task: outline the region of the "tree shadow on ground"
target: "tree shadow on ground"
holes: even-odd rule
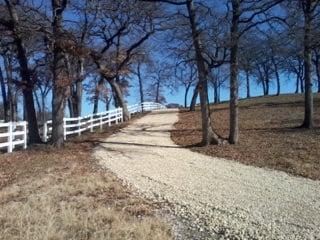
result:
[[[182,146],[167,145],[163,145],[147,144],[133,143],[127,142],[111,141],[93,140],[87,140],[86,143],[90,143],[94,145],[95,146],[99,146],[101,144],[119,145],[136,146],[147,147],[164,148],[172,148],[176,149],[183,148]]]

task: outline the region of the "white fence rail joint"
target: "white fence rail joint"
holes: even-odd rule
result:
[[[88,131],[93,132],[95,128],[100,128],[101,131],[104,125],[110,126],[113,124],[118,124],[123,121],[123,108],[118,108],[113,110],[92,114],[83,117],[71,118],[64,118],[64,138],[66,141],[67,136],[76,134],[80,136],[84,131]],[[27,122],[16,122],[0,123],[0,149],[7,149],[7,152],[11,152],[18,146],[22,146],[25,150],[27,147]],[[144,102],[142,103],[128,106],[128,110],[130,114],[140,113],[144,111],[152,111],[167,108],[163,105],[158,103],[150,102]],[[40,131],[43,142],[47,142],[51,136],[52,130],[52,121],[50,120],[44,123],[40,129]]]

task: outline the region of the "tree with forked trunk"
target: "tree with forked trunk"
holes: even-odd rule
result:
[[[204,48],[202,44],[199,27],[197,21],[197,16],[196,11],[193,0],[180,1],[164,0],[143,0],[141,1],[156,2],[162,2],[177,5],[186,6],[187,15],[186,16],[189,22],[190,30],[191,34],[192,44],[195,53],[195,61],[197,66],[198,76],[199,81],[197,88],[199,92],[200,98],[201,113],[202,125],[202,145],[217,144],[222,144],[223,140],[213,129],[211,123],[211,119],[208,98],[208,69],[206,65],[206,60],[204,54]]]
[[[64,45],[64,41],[67,41],[63,37],[64,33],[62,25],[63,19],[63,13],[67,6],[67,0],[52,0],[52,12],[53,20],[52,24],[53,42],[53,85],[52,108],[52,136],[51,140],[53,145],[57,148],[63,147],[64,143],[64,113],[66,101],[68,95],[69,79],[66,70],[65,64]]]
[[[229,9],[231,14],[230,37],[230,122],[229,143],[234,144],[238,143],[239,139],[239,110],[238,105],[239,93],[239,81],[238,83],[239,68],[238,64],[239,58],[238,54],[239,52],[239,45],[241,36],[248,31],[253,28],[259,25],[264,24],[270,21],[274,20],[278,21],[280,17],[273,15],[270,16],[264,13],[269,11],[284,0],[271,0],[266,1],[262,0],[249,1],[243,0],[231,0]]]
[[[21,4],[18,2],[9,0],[5,0],[5,6],[6,4],[8,18],[0,18],[0,25],[4,26],[8,30],[11,32],[12,43],[13,43],[16,52],[16,56],[19,63],[20,75],[22,80],[19,84],[22,90],[25,107],[26,119],[28,122],[28,141],[30,144],[42,142],[40,138],[34,101],[33,88],[34,90],[34,82],[32,78],[33,73],[29,67],[28,57],[23,35],[28,31],[32,30],[32,28],[28,29],[21,22],[17,8]]]

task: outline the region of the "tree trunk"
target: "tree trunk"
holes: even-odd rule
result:
[[[106,111],[109,111],[110,109],[110,105],[112,98],[108,96],[106,96]]]
[[[18,108],[17,97],[16,93],[13,93],[12,104],[11,109],[12,107],[11,112],[11,118],[12,120],[10,121],[17,122],[18,120]]]
[[[36,102],[38,109],[37,115],[37,119],[38,119],[40,118],[38,117],[42,115],[42,110],[40,102],[36,91],[33,91],[35,100],[36,100]]]
[[[280,95],[280,86],[281,88],[280,83],[280,77],[278,67],[276,62],[273,56],[272,58],[272,64],[273,62],[276,78],[277,90],[276,94],[277,96]]]
[[[265,95],[269,95],[270,83],[270,79],[268,66],[266,65],[264,65],[263,68],[264,72],[265,86]]]
[[[195,108],[198,96],[199,90],[199,83],[198,83],[195,88],[193,94],[192,99],[191,101],[189,110],[191,111],[195,111]]]
[[[318,54],[316,54],[314,62],[316,71],[317,81],[317,92],[320,93],[320,55]]]
[[[75,113],[77,117],[80,117],[82,114],[82,95],[83,89],[84,71],[84,60],[85,59],[81,58],[78,63],[78,75],[76,83],[76,97],[75,95],[76,103],[76,113]]]
[[[54,44],[53,49],[53,80],[52,113],[52,136],[51,140],[53,145],[57,148],[63,147],[64,143],[64,112],[67,98],[68,94],[69,83],[68,74],[66,73],[63,50],[62,47],[63,36],[62,21],[62,15],[67,3],[67,0],[52,0],[52,9],[53,21],[52,25],[53,29]]]
[[[31,72],[28,66],[28,61],[26,51],[21,37],[19,31],[16,29],[19,28],[19,20],[18,15],[16,11],[15,6],[12,5],[10,1],[6,1],[7,6],[13,23],[12,29],[13,35],[13,41],[16,47],[17,54],[17,58],[19,63],[20,74],[22,79],[22,89],[25,107],[26,107],[26,115],[28,123],[28,144],[40,143],[41,139],[39,133],[38,125],[34,103],[33,92],[33,83],[31,77]]]
[[[141,74],[140,63],[138,63],[137,75],[138,75],[139,86],[140,100],[142,112],[144,111],[143,107],[144,97],[143,88],[143,84]]]
[[[13,81],[13,75],[12,70],[13,72],[12,60],[11,56],[5,55],[3,56],[4,62],[4,63],[7,79],[8,92],[8,96],[9,112],[9,121],[17,121],[17,100],[15,94],[14,84]]]
[[[219,101],[218,90],[218,86],[219,88],[217,81],[215,81],[214,84],[213,88],[214,86],[214,103],[218,103]]]
[[[70,118],[74,118],[75,116],[75,111],[76,107],[74,107],[75,103],[74,94],[75,91],[74,90],[73,76],[70,59],[68,54],[66,54],[65,53],[64,58],[66,69],[67,74],[69,80],[70,78],[71,84],[69,87],[69,95],[67,99],[67,104],[69,111],[69,116]]]
[[[27,115],[26,102],[23,97],[23,121],[27,121]]]
[[[45,95],[43,94],[41,95],[42,109],[42,114],[41,119],[42,123],[45,123],[47,121],[46,117],[47,119],[46,114],[46,110]]]
[[[60,76],[59,71],[55,71],[54,78],[56,79],[54,83],[53,91],[52,104],[52,143],[56,148],[60,148],[63,147],[64,141],[64,113],[66,102],[67,93],[65,85],[64,87],[59,84],[59,80]],[[63,67],[63,65],[55,65],[58,67]]]
[[[269,95],[270,83],[270,79],[267,73],[266,75],[266,79],[265,77],[266,81],[266,95]]]
[[[314,125],[313,116],[314,115],[313,108],[313,98],[311,73],[312,69],[311,67],[312,63],[311,42],[312,12],[312,6],[313,8],[312,0],[307,0],[305,4],[304,17],[304,63],[305,97],[305,108],[304,121],[302,125],[303,127],[307,128],[312,129]]]
[[[118,100],[117,95],[112,87],[112,94],[114,102],[114,106],[115,108],[119,108],[120,106]]]
[[[263,90],[263,94],[265,97],[266,93],[266,89],[265,78],[260,68],[260,66],[258,66],[258,69],[260,81],[262,85]]]
[[[95,90],[94,101],[93,114],[99,113],[98,112],[98,108],[99,100],[100,92],[103,86],[104,82],[104,77],[101,75],[98,83]]]
[[[239,35],[238,30],[240,10],[239,0],[233,0],[232,2],[233,12],[231,30],[231,39],[230,62],[230,123],[229,144],[237,144],[239,137],[239,122],[238,117],[239,113],[238,106],[238,55]]]
[[[115,89],[111,86],[114,100],[114,104],[115,108],[117,108],[121,107],[119,101],[120,101],[118,96],[116,92],[115,93]],[[115,81],[115,83],[119,86],[120,94],[122,97],[122,91],[119,85],[119,75],[117,75]],[[111,85],[110,81],[109,84]]]
[[[250,80],[249,71],[245,71],[246,75],[246,88],[247,98],[250,98],[251,97],[250,90]]]
[[[301,93],[305,93],[304,82],[305,80],[303,76],[300,76],[300,83]]]
[[[184,98],[184,107],[187,108],[187,104],[188,106],[187,101],[188,93],[191,86],[191,81],[190,84],[189,82],[187,86],[186,86]]]
[[[117,83],[115,79],[107,79],[115,95],[115,97],[119,105],[123,110],[123,117],[124,121],[128,121],[130,118],[130,114],[127,108],[127,105],[125,101],[120,87],[118,83]]]
[[[157,103],[161,102],[159,101],[160,93],[160,79],[158,79],[157,82],[156,87],[156,91],[155,102]]]
[[[261,79],[263,90],[264,97],[266,95],[267,91],[266,90],[266,86],[264,77]]]
[[[70,117],[80,117],[81,115],[82,101],[82,84],[84,72],[84,65],[83,67],[84,61],[85,60],[81,59],[78,62],[77,76],[74,82],[73,79],[73,75],[70,61],[68,56],[65,56],[65,60],[67,68],[67,70],[69,78],[72,82],[70,86],[70,95],[68,99],[68,104],[70,115]]]
[[[1,88],[2,98],[4,114],[4,121],[7,122],[9,121],[9,107],[7,95],[5,83],[2,70],[0,66],[0,80]]]
[[[299,91],[300,77],[298,73],[296,75],[296,88],[295,93],[298,94],[299,92]]]
[[[195,9],[194,10],[193,0],[187,0],[186,2],[188,11],[189,19],[191,27],[193,44],[195,50],[199,81],[200,103],[201,107],[202,129],[202,145],[208,145],[212,143],[216,144],[220,144],[223,142],[220,138],[213,130],[211,123],[210,113],[208,103],[208,91],[207,72],[202,54],[200,35],[199,31],[197,28]]]
[[[72,95],[72,93],[70,97],[69,95],[68,101],[67,99],[69,112],[69,117],[72,118],[76,117],[74,109],[74,105]]]
[[[25,106],[26,113],[26,117],[28,122],[28,143],[30,144],[39,143],[41,142],[41,138],[40,138],[38,126],[36,114],[34,103],[33,92],[33,83],[32,83],[30,71],[28,67],[28,60],[27,60],[25,51],[21,44],[22,44],[19,39],[18,42],[19,40],[18,46],[19,44],[18,51],[18,59],[20,67],[20,73],[22,78],[25,83],[23,87],[23,94]]]

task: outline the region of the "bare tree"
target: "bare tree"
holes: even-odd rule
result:
[[[66,99],[68,94],[69,79],[65,68],[64,44],[66,44],[66,40],[63,38],[64,32],[62,25],[63,19],[63,13],[67,6],[67,0],[52,0],[52,12],[53,20],[52,24],[53,40],[53,79],[52,114],[52,136],[51,140],[53,145],[58,148],[62,147],[64,143],[64,112],[66,103]]]
[[[87,86],[87,92],[88,92],[90,96],[88,100],[93,103],[93,114],[94,114],[98,113],[99,101],[102,100],[102,101],[107,100],[107,103],[109,103],[109,105],[112,98],[112,91],[106,86],[107,84],[103,76],[99,75],[95,76],[90,76],[93,78]]]
[[[140,101],[141,105],[144,101],[144,95],[143,82],[142,75],[141,71],[142,63],[141,61],[138,61],[137,66],[137,71],[135,73],[136,77],[137,75],[139,86]],[[143,104],[142,106],[142,112],[143,110]]]
[[[200,95],[201,114],[202,124],[202,145],[217,144],[221,144],[223,141],[214,131],[211,125],[211,121],[209,105],[208,100],[208,71],[206,66],[206,62],[204,54],[203,47],[201,39],[199,26],[197,22],[197,16],[196,11],[193,0],[180,1],[162,0],[144,0],[151,2],[160,2],[169,3],[175,5],[181,5],[186,7],[187,12],[187,16],[190,26],[191,35],[192,43],[195,54],[195,59],[197,67],[199,83],[198,84],[198,88]]]
[[[5,82],[2,69],[0,65],[0,81],[1,89],[2,99],[3,109],[4,121],[7,122],[9,121],[9,106],[8,102],[7,93]]]
[[[73,24],[71,30],[75,41],[78,46],[78,49],[83,49],[87,48],[91,41],[90,36],[95,26],[97,19],[99,11],[99,4],[96,3],[96,1],[71,1],[70,7],[76,12],[80,19]],[[69,105],[71,110],[72,110],[71,115],[75,117],[81,116],[82,112],[83,83],[86,77],[86,73],[87,67],[84,66],[89,62],[86,55],[80,52],[77,54],[73,54],[69,56],[66,60],[69,66],[69,74],[71,79],[72,77],[72,82],[70,86],[70,96],[68,100]]]
[[[220,94],[221,88],[222,88],[229,77],[229,75],[225,73],[228,71],[224,68],[226,67],[218,67],[220,68],[216,68],[211,71],[211,76],[209,80],[209,83],[212,85],[213,89],[213,93],[214,97],[213,102],[215,103],[219,103],[220,101]]]
[[[313,52],[314,52],[312,61],[313,61],[315,69],[316,69],[317,85],[317,92],[320,93],[320,50],[318,49],[314,49]]]
[[[34,101],[33,91],[34,85],[32,78],[32,73],[29,67],[28,59],[24,41],[23,36],[30,29],[26,29],[22,24],[17,10],[17,6],[19,6],[19,2],[9,0],[5,0],[5,2],[8,13],[9,18],[0,18],[0,24],[7,28],[12,34],[12,38],[20,68],[20,74],[23,81],[20,83],[23,94],[25,104],[27,121],[28,121],[28,135],[29,143],[40,143],[41,141],[39,133]]]
[[[153,65],[152,59],[151,59],[146,50],[147,49],[141,49],[137,55],[136,55],[132,65],[133,65],[131,71],[133,75],[137,77],[138,83],[139,93],[140,103],[142,104],[145,100],[145,94],[146,96],[145,89],[147,77],[143,75],[143,71],[145,71]],[[141,105],[142,109],[144,112],[143,105]]]
[[[97,24],[97,29],[94,37],[102,41],[102,44],[94,49],[92,49],[90,54],[100,73],[110,85],[114,94],[118,106],[123,108],[124,116],[124,120],[128,120],[130,116],[121,87],[118,81],[120,75],[127,74],[130,72],[128,66],[139,48],[145,42],[154,34],[154,25],[152,21],[152,15],[154,10],[152,7],[148,8],[142,8],[141,3],[130,0],[126,0],[127,4],[121,4],[121,2],[112,2],[112,4],[108,2],[102,3],[108,5],[101,13],[103,17]],[[131,39],[128,43],[127,39]]]
[[[238,94],[238,70],[239,72],[238,63],[238,57],[240,37],[249,30],[261,24],[263,24],[273,19],[278,19],[278,17],[266,14],[271,9],[275,6],[279,4],[283,0],[274,0],[270,1],[258,0],[254,1],[238,0],[231,0],[230,11],[232,15],[231,19],[230,32],[230,124],[229,143],[234,144],[238,143],[239,137],[239,123]]]
[[[175,71],[175,78],[177,82],[177,84],[176,88],[179,89],[180,86],[183,86],[185,91],[184,96],[184,107],[187,108],[188,106],[188,102],[187,102],[189,90],[190,90],[191,86],[195,84],[196,83],[197,71],[194,63],[192,62],[182,62],[181,64],[177,64]]]
[[[299,2],[303,11],[304,19],[304,42],[303,40],[304,48],[304,71],[305,93],[305,108],[304,121],[301,127],[309,128],[309,129],[313,128],[314,124],[314,117],[313,100],[312,85],[313,87],[312,80],[312,24],[316,14],[320,14],[315,11],[319,10],[320,0],[300,0]]]
[[[165,62],[154,62],[148,73],[149,75],[148,88],[147,95],[150,100],[158,103],[162,103],[162,104],[166,102],[166,100],[164,92],[164,87],[166,87],[170,86],[172,81],[172,77],[174,74],[174,70],[172,66]]]

